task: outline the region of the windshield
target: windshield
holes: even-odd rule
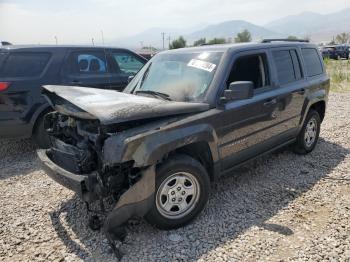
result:
[[[218,66],[223,53],[221,52],[195,52],[191,53],[170,53],[158,54],[151,60],[146,65],[126,87],[125,92],[141,95],[149,95],[156,96],[156,93],[162,93],[161,95],[166,95],[170,100],[179,101],[200,101],[204,96],[212,80]]]

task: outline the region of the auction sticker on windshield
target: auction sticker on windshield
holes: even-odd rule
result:
[[[211,72],[215,69],[216,65],[212,63],[200,60],[195,59],[191,59],[187,65],[188,66],[193,67],[199,69],[205,70],[206,71]]]

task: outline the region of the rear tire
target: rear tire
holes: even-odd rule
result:
[[[210,188],[210,182],[208,173],[201,163],[189,156],[185,155],[173,155],[157,168],[156,181],[156,188],[153,202],[150,211],[146,214],[145,219],[151,224],[158,228],[167,230],[181,227],[191,222],[204,208],[208,200]]]
[[[46,149],[50,147],[51,146],[51,142],[49,136],[46,131],[44,127],[44,119],[45,113],[44,115],[38,118],[35,125],[33,134],[33,138],[35,142],[39,148]]]
[[[293,151],[298,154],[304,155],[310,153],[315,147],[318,141],[320,131],[321,121],[320,117],[318,112],[312,109],[308,112],[308,114],[305,120],[303,127],[298,135],[296,143],[293,146]]]

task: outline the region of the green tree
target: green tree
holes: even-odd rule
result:
[[[193,45],[195,46],[199,46],[205,44],[206,42],[206,38],[201,38],[197,40],[196,40]]]
[[[247,30],[245,28],[245,30],[237,34],[237,36],[235,38],[235,42],[238,43],[247,42],[251,42],[252,40],[251,33]]]
[[[293,35],[291,35],[286,38],[289,40],[296,40],[299,38]]]
[[[182,48],[186,47],[186,41],[181,35],[180,37],[172,41],[173,42],[169,45],[169,49],[175,49]]]
[[[215,38],[210,40],[209,39],[208,44],[211,45],[220,44],[224,44],[226,43],[226,39],[224,38]]]
[[[345,32],[342,33],[337,35],[335,39],[338,44],[345,44],[349,42],[350,38],[350,34]]]

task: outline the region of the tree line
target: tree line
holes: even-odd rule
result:
[[[223,44],[228,43],[231,42],[224,38],[214,38],[207,41],[207,39],[205,38],[200,38],[193,43],[193,46],[209,45],[218,44]],[[251,33],[247,30],[243,30],[243,31],[237,34],[234,38],[234,42],[236,43],[251,42],[252,40]],[[186,45],[187,41],[185,40],[183,36],[181,36],[171,42],[169,46],[169,49],[174,49],[186,47]]]
[[[194,40],[193,46],[209,45],[220,44],[230,43],[233,42],[224,38],[214,38],[207,41],[207,39],[205,38],[201,38],[195,41]],[[237,34],[234,38],[234,42],[237,43],[251,42],[252,38],[251,33],[247,30],[243,30],[243,31]],[[337,35],[329,44],[345,44],[349,43],[350,45],[350,33],[343,32],[343,33]],[[183,36],[180,36],[180,37],[172,41],[169,46],[169,49],[176,49],[186,47],[187,42]],[[286,38],[292,40],[296,40],[299,38],[298,37],[291,35]],[[309,40],[310,40],[309,37],[304,37]]]

